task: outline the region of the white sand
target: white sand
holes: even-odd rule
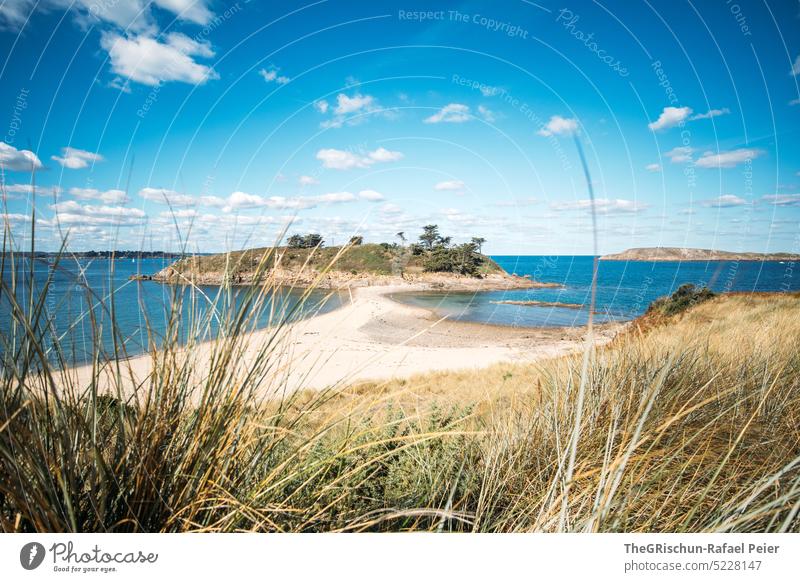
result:
[[[427,310],[398,303],[386,296],[395,292],[412,290],[407,286],[361,287],[353,291],[353,300],[337,310],[298,322],[286,329],[274,354],[278,373],[271,374],[273,386],[262,386],[263,393],[307,388],[324,388],[349,384],[363,380],[379,380],[434,371],[480,368],[504,361],[527,362],[562,355],[583,347],[585,330],[577,328],[548,328],[525,329],[447,321],[436,317]],[[260,348],[274,333],[269,329],[261,329],[245,336],[246,348],[236,361],[245,371]],[[124,375],[133,378],[138,383],[145,382],[152,368],[152,356],[147,354],[126,360]],[[206,375],[215,342],[206,342],[192,350],[193,367],[199,381]],[[605,343],[613,337],[620,326],[605,327],[595,334],[597,343]],[[91,367],[82,367],[71,370],[80,387],[91,376]]]

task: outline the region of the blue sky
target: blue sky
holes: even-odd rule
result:
[[[423,224],[436,223],[457,241],[483,235],[492,254],[591,254],[591,207],[573,136],[583,142],[593,182],[601,252],[660,245],[760,251],[800,251],[800,32],[800,4],[791,1],[647,2],[389,2],[371,1],[265,2],[0,0],[0,112],[0,154],[6,198],[4,212],[19,244],[25,244],[34,202],[30,194],[31,168],[35,167],[38,245],[51,250],[68,231],[71,249],[176,249],[184,242],[202,252],[271,244],[288,223],[289,232],[320,232],[330,244],[360,233],[369,241],[391,240],[399,230],[414,238]]]

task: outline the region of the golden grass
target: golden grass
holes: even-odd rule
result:
[[[383,383],[363,383],[341,391],[295,392],[279,400],[259,401],[259,387],[274,376],[280,335],[295,313],[275,312],[273,334],[246,371],[239,362],[246,331],[254,326],[272,291],[267,256],[255,267],[256,281],[224,316],[210,361],[192,359],[193,344],[182,346],[176,341],[181,298],[176,290],[164,345],[152,351],[154,372],[132,392],[122,389],[128,372],[118,351],[106,360],[97,341],[94,373],[86,385],[77,385],[61,369],[65,362],[41,302],[19,305],[15,281],[2,281],[3,298],[11,303],[14,325],[1,333],[3,348],[0,384],[0,527],[4,531],[652,531],[795,531],[800,529],[800,349],[800,301],[795,295],[727,296],[710,300],[672,318],[640,322],[611,345],[592,353],[581,411],[577,410],[582,355],[561,358],[534,365],[500,365],[480,371],[431,374]],[[55,344],[60,367],[45,350]],[[199,366],[204,381],[195,382]]]

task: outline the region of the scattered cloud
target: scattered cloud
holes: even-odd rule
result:
[[[657,120],[648,124],[648,128],[653,131],[661,131],[678,125],[686,121],[693,111],[690,107],[682,107],[678,108],[674,107],[664,107],[662,112]]]
[[[445,122],[446,123],[461,123],[470,120],[472,117],[468,106],[460,103],[450,103],[442,108],[434,114],[424,119],[424,123],[433,124]]]
[[[691,117],[690,121],[698,120],[707,119],[724,115],[729,114],[730,110],[727,108],[723,108],[721,109],[711,109],[707,112],[702,114],[697,114]]]
[[[268,70],[263,68],[259,70],[258,74],[264,79],[264,81],[269,83],[274,82],[280,85],[288,84],[291,80],[288,76],[278,75],[279,69],[273,67]]]
[[[69,190],[70,195],[80,200],[95,200],[100,201],[106,204],[126,204],[129,200],[125,192],[121,190],[115,189],[104,191],[88,188],[75,188]]]
[[[99,154],[71,147],[62,147],[62,156],[52,156],[51,159],[58,162],[62,167],[70,169],[82,169],[87,167],[91,164],[104,161],[104,158]]]
[[[559,135],[563,135],[565,136],[574,134],[578,129],[578,123],[576,118],[566,118],[556,115],[551,117],[547,124],[536,133],[541,136],[548,137]]]
[[[113,72],[124,78],[147,85],[154,86],[171,81],[200,85],[210,80],[219,78],[218,74],[210,67],[196,62],[193,57],[211,58],[215,54],[208,42],[195,40],[181,33],[174,32],[167,34],[164,43],[148,35],[130,36],[122,36],[115,32],[104,32],[101,37],[101,47],[108,52]]]
[[[706,152],[696,161],[696,166],[706,168],[730,168],[735,166],[740,163],[757,158],[764,153],[762,150],[747,148],[741,148],[736,150],[717,152],[719,153]]]
[[[788,103],[790,106],[799,105],[800,105],[800,98],[796,98],[789,101]]]
[[[662,168],[660,164],[656,163],[652,163],[647,165],[646,164],[645,168],[647,171],[656,173],[662,171]]]
[[[0,168],[7,171],[28,171],[42,169],[42,164],[38,157],[32,152],[28,150],[18,150],[13,146],[1,141],[0,142]]]
[[[37,0],[6,0],[0,3],[0,30],[7,28],[14,30],[19,29],[26,21],[37,4]]]
[[[366,168],[376,163],[382,163],[396,161],[403,157],[402,152],[391,151],[381,147],[364,155],[343,150],[339,150],[331,148],[318,150],[316,158],[322,162],[324,167],[329,169],[346,170],[357,168]]]
[[[337,95],[337,104],[334,111],[337,115],[345,115],[365,109],[369,109],[375,102],[374,97],[370,95],[362,95],[357,93],[350,97],[343,93]]]
[[[692,159],[693,148],[686,146],[682,146],[680,147],[676,147],[669,151],[664,154],[670,159],[671,163],[686,163],[691,161]]]
[[[595,212],[603,214],[620,213],[638,213],[644,211],[650,205],[635,201],[624,199],[613,199],[601,198],[595,200],[593,205],[591,199],[585,199],[567,202],[554,202],[550,204],[550,208],[557,211],[582,210],[590,211],[594,205]]]
[[[168,204],[173,207],[184,206],[194,206],[197,202],[197,198],[171,190],[147,187],[139,190],[139,196],[147,200],[163,204]]]
[[[121,206],[103,206],[83,205],[71,200],[50,205],[51,209],[55,212],[53,223],[65,226],[99,226],[103,225],[122,226],[132,226],[142,224],[147,218],[145,212],[140,209]]]
[[[478,105],[478,111],[480,115],[486,122],[490,123],[494,123],[496,120],[496,114],[487,107],[483,105]]]
[[[311,176],[303,175],[298,178],[298,183],[302,186],[308,186],[320,184],[318,180]]]
[[[34,186],[31,184],[8,184],[1,187],[8,194],[30,194],[34,191]],[[47,186],[37,185],[35,189],[39,193],[43,192],[51,194],[58,194],[62,191],[60,186]],[[0,184],[2,183],[2,179],[0,177]]]
[[[384,201],[385,197],[383,194],[374,190],[363,190],[359,192],[359,198],[372,202]]]
[[[708,207],[721,208],[725,208],[741,206],[749,204],[745,199],[735,195],[726,194],[715,198],[703,201],[701,205]]]
[[[198,217],[199,213],[194,209],[181,209],[177,210],[168,210],[160,212],[159,216],[162,218],[175,219],[190,219]]]
[[[464,182],[460,180],[450,180],[446,181],[438,182],[434,187],[435,190],[440,191],[448,191],[463,192],[465,188]]]
[[[354,125],[364,121],[365,115],[379,112],[388,117],[392,116],[392,111],[383,109],[379,105],[376,99],[371,95],[366,95],[356,92],[351,96],[344,93],[338,94],[334,106],[325,100],[314,101],[314,108],[321,114],[332,113],[332,117],[322,122],[319,127],[326,128],[339,128],[345,124]]]
[[[773,195],[766,195],[761,199],[770,204],[776,206],[800,206],[800,194],[775,194]]]
[[[798,55],[795,60],[792,68],[791,73],[794,77],[800,75],[800,55]]]

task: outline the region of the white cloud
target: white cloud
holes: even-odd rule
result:
[[[723,108],[721,109],[710,109],[707,113],[699,114],[695,115],[690,118],[691,121],[705,119],[716,117],[723,115],[729,114],[730,110],[727,108]]]
[[[403,154],[401,152],[388,150],[382,147],[368,153],[369,158],[376,162],[387,162],[398,161],[403,158]]]
[[[363,190],[359,192],[359,198],[372,202],[383,201],[385,198],[383,194],[374,190]]]
[[[465,189],[465,185],[463,181],[459,180],[449,180],[447,181],[438,182],[434,187],[435,190],[440,191],[456,191],[460,192]]]
[[[9,184],[2,187],[6,193],[27,194],[31,194],[34,190],[34,186],[30,184]],[[61,187],[57,186],[45,186],[39,185],[35,188],[38,193],[44,192],[50,194],[54,193],[59,194],[61,191]]]
[[[356,168],[366,168],[375,163],[397,161],[403,157],[402,153],[395,151],[391,151],[381,147],[371,152],[368,152],[366,156],[347,151],[330,148],[326,149],[322,149],[317,152],[316,158],[323,162],[323,167],[330,169],[345,170]]]
[[[649,205],[632,200],[622,199],[613,199],[601,198],[594,201],[594,208],[597,213],[605,214],[616,213],[636,213],[644,211]],[[591,199],[583,199],[569,202],[554,202],[550,204],[551,209],[558,211],[579,210],[591,210],[593,205]]]
[[[665,107],[657,120],[648,124],[649,129],[653,131],[661,131],[678,125],[685,121],[690,116],[693,111],[690,107],[682,107],[678,108],[674,107]]]
[[[547,124],[538,131],[537,134],[545,137],[549,137],[557,135],[571,135],[577,131],[578,127],[578,123],[576,119],[572,118],[566,118],[556,115],[551,117]]]
[[[382,110],[374,96],[355,93],[351,96],[344,93],[337,94],[335,106],[324,100],[314,101],[314,107],[320,114],[332,113],[332,117],[320,123],[320,127],[325,129],[332,128],[339,128],[346,124],[355,125],[365,121],[367,114],[381,114],[390,119],[395,112],[388,110]]]
[[[42,164],[38,157],[32,152],[28,150],[19,150],[12,146],[4,142],[0,142],[0,168],[7,171],[27,171],[36,170],[42,168]]]
[[[208,24],[213,16],[213,14],[207,6],[210,2],[207,0],[154,0],[155,4],[175,14],[179,19],[193,22],[202,25]]]
[[[125,192],[121,190],[115,189],[104,191],[100,191],[96,189],[86,188],[71,188],[68,193],[79,200],[97,200],[107,204],[123,204],[129,201]]]
[[[319,181],[315,178],[311,176],[304,175],[299,177],[298,181],[301,186],[309,186],[319,184]]]
[[[5,0],[0,3],[0,29],[7,28],[16,30],[24,24],[37,3],[36,0]]]
[[[334,111],[337,115],[344,115],[355,112],[365,108],[370,108],[374,102],[374,97],[370,95],[362,95],[357,93],[350,97],[345,94],[337,94],[337,104]]]
[[[676,147],[669,151],[665,153],[672,163],[686,163],[691,161],[692,159],[693,148],[686,146]]]
[[[489,123],[494,123],[496,120],[496,114],[487,107],[483,105],[478,105],[478,111],[482,118]]]
[[[53,160],[58,162],[61,166],[70,169],[82,169],[88,167],[90,163],[94,163],[104,161],[104,158],[99,154],[71,147],[62,147],[62,156],[52,156]]]
[[[723,208],[740,206],[749,204],[748,202],[742,198],[734,195],[727,194],[708,200],[702,202],[702,206],[710,207]]]
[[[656,163],[652,163],[647,165],[646,164],[645,168],[647,171],[656,173],[662,171],[662,168],[660,164]]]
[[[139,190],[139,196],[147,200],[163,204],[168,204],[172,206],[194,206],[198,200],[191,196],[171,190],[147,187]]]
[[[202,206],[211,207],[224,207],[226,204],[226,199],[216,196],[207,195],[199,197],[199,202]]]
[[[49,205],[51,209],[55,211],[53,225],[58,224],[65,226],[97,226],[102,225],[125,226],[133,226],[143,223],[146,219],[146,214],[141,209],[118,206],[95,206],[89,205],[83,206],[72,200]]]
[[[776,194],[772,195],[767,195],[763,196],[763,200],[768,203],[777,206],[800,206],[800,194]]]
[[[800,98],[796,98],[789,101],[789,105],[792,106],[796,105],[800,105]]]
[[[791,73],[794,76],[800,75],[800,55],[798,55],[795,60],[792,68]]]
[[[289,83],[291,79],[289,77],[278,75],[278,68],[272,68],[268,70],[263,68],[259,70],[259,75],[267,82],[275,82],[282,85]]]
[[[156,86],[163,82],[173,81],[184,82],[197,85],[202,84],[211,79],[219,79],[218,74],[210,67],[196,62],[192,57],[213,57],[214,53],[209,43],[196,41],[183,34],[175,32],[168,34],[164,43],[146,35],[123,37],[116,33],[104,32],[101,38],[101,46],[109,53],[112,69],[118,75],[146,85]]]
[[[351,202],[356,200],[355,194],[348,192],[336,192],[332,193],[326,193],[315,198],[322,203],[334,203]]]
[[[15,213],[4,213],[0,215],[2,218],[2,223],[7,222],[11,224],[30,223],[32,216]]]
[[[193,209],[179,209],[181,210],[166,211],[162,211],[159,216],[162,218],[173,219],[189,219],[198,217],[199,213]]]
[[[467,121],[472,118],[467,105],[456,103],[450,103],[442,108],[436,113],[424,119],[424,123],[432,124],[445,122],[450,123],[459,123]]]
[[[711,152],[706,152],[697,160],[696,165],[705,168],[728,168],[733,167],[740,163],[757,158],[764,153],[762,150],[747,148],[741,148],[739,149],[715,153]]]

